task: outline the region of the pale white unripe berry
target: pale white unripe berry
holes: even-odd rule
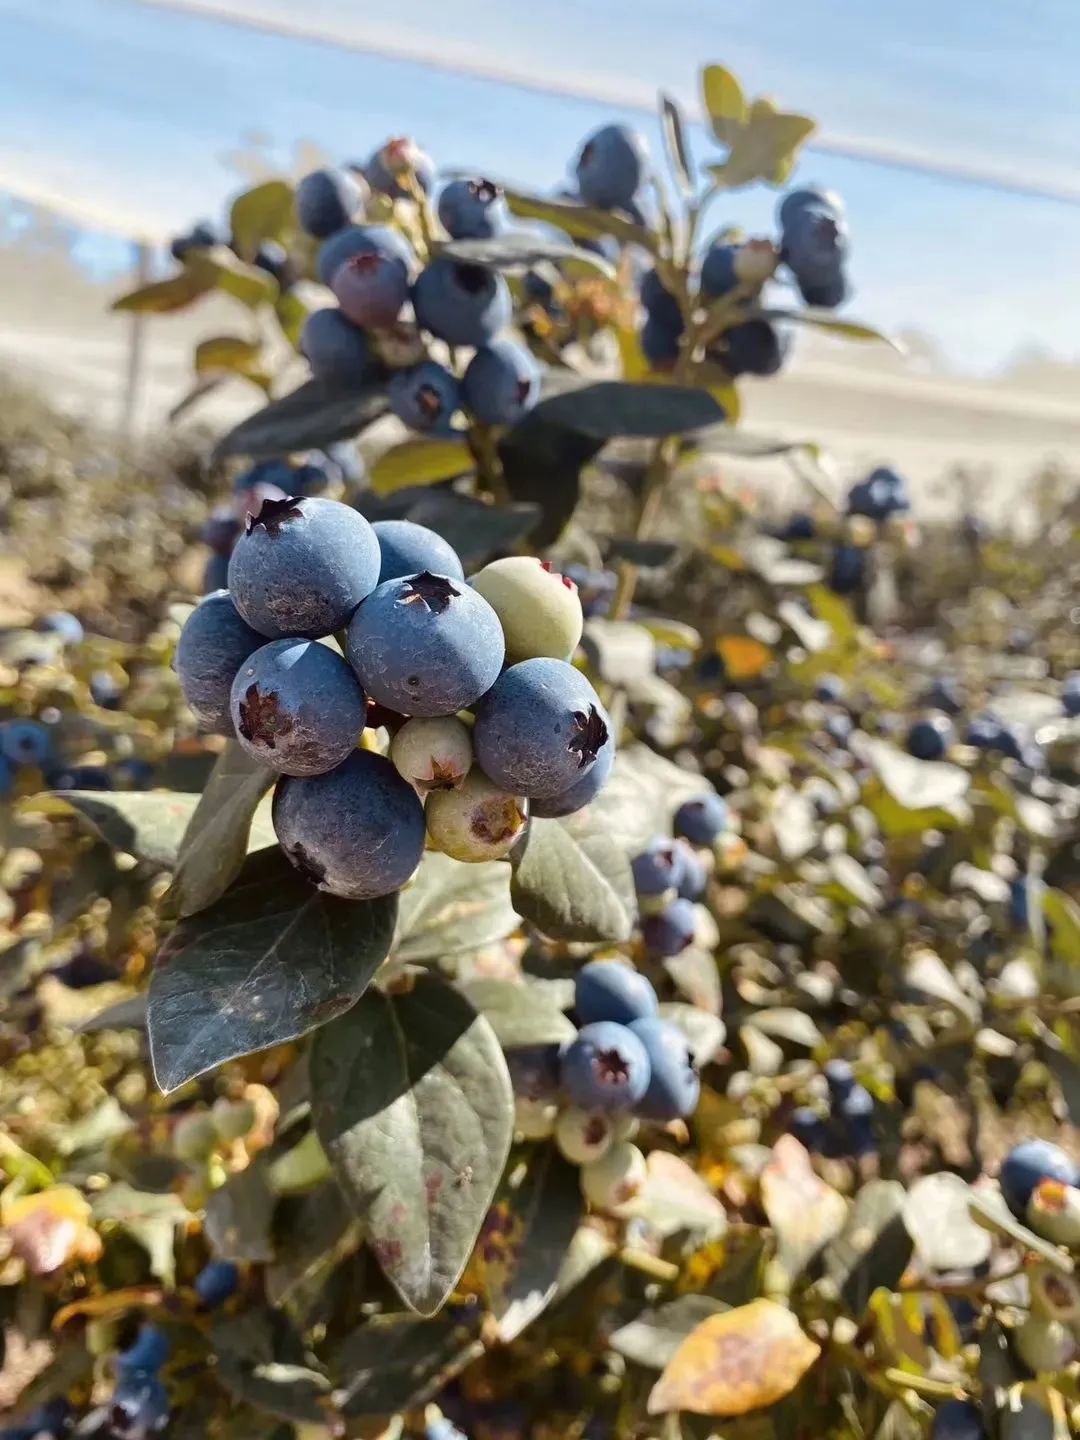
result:
[[[460,786],[471,769],[473,757],[471,735],[468,727],[454,716],[428,718],[418,717],[408,720],[395,735],[390,748],[390,757],[399,774],[422,793],[432,790],[452,789]]]
[[[581,1174],[582,1189],[586,1198],[596,1209],[606,1212],[614,1212],[631,1201],[641,1192],[647,1177],[646,1159],[638,1147],[627,1141],[620,1141],[613,1144],[601,1158],[582,1167]]]
[[[491,562],[471,578],[471,585],[494,609],[502,625],[508,663],[537,657],[570,658],[581,639],[584,621],[577,586],[534,557],[512,556]]]
[[[573,1164],[582,1165],[596,1161],[604,1155],[614,1142],[614,1126],[612,1116],[572,1106],[561,1112],[555,1130],[556,1144],[565,1158]]]

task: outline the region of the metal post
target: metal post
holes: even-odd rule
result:
[[[120,438],[124,448],[130,447],[133,437],[137,403],[141,385],[145,338],[146,314],[134,311],[130,321],[129,342],[126,386],[120,422]],[[135,269],[136,283],[139,288],[149,283],[151,275],[151,248],[145,241],[136,241],[135,246]]]

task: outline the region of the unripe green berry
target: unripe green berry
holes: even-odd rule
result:
[[[644,1186],[647,1176],[645,1157],[639,1148],[627,1141],[614,1143],[601,1158],[582,1167],[581,1174],[582,1189],[586,1198],[598,1211],[613,1213],[636,1197]]]
[[[515,1129],[525,1140],[542,1140],[550,1138],[555,1130],[559,1107],[554,1102],[547,1100],[534,1100],[519,1096],[515,1102]]]
[[[173,1149],[177,1158],[189,1162],[205,1159],[218,1144],[218,1133],[212,1117],[208,1112],[200,1111],[183,1115],[178,1119],[172,1133]]]
[[[473,764],[472,740],[469,728],[454,716],[430,718],[419,717],[408,720],[395,735],[390,750],[390,757],[399,774],[421,793],[457,788],[463,783]]]
[[[491,562],[471,578],[472,587],[495,609],[503,628],[508,663],[538,657],[569,659],[580,641],[583,628],[583,613],[576,585],[552,570],[549,565],[533,557],[511,556]]]
[[[1026,1217],[1029,1227],[1042,1238],[1071,1248],[1080,1246],[1080,1189],[1048,1178],[1035,1187],[1028,1202]]]
[[[256,1120],[255,1109],[251,1102],[245,1100],[233,1101],[223,1097],[215,1101],[212,1111],[212,1118],[218,1137],[223,1141],[228,1142],[240,1139],[249,1134]]]
[[[506,856],[524,830],[528,811],[524,798],[511,796],[500,790],[475,766],[458,789],[432,792],[426,800],[425,813],[428,834],[434,848],[460,861],[475,862],[497,859]]]
[[[573,1164],[582,1165],[599,1160],[614,1143],[614,1126],[612,1117],[605,1114],[586,1110],[575,1105],[563,1110],[559,1116],[555,1131],[556,1144],[565,1158]]]
[[[1075,1358],[1078,1348],[1076,1337],[1068,1327],[1060,1321],[1048,1319],[1032,1314],[1013,1332],[1013,1342],[1017,1355],[1035,1375],[1061,1370]]]

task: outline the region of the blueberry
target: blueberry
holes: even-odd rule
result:
[[[1051,1179],[1073,1187],[1080,1185],[1080,1172],[1070,1157],[1055,1143],[1041,1139],[1030,1139],[1021,1142],[1012,1148],[1002,1164],[999,1179],[1002,1193],[1011,1211],[1021,1220],[1025,1218],[1032,1193],[1042,1180]]]
[[[831,674],[826,674],[818,678],[814,690],[814,698],[824,704],[838,704],[843,702],[846,692],[845,682],[838,676]]]
[[[664,321],[655,315],[648,315],[640,333],[641,352],[646,360],[654,369],[672,365],[677,361],[680,350],[680,339],[683,327],[681,321],[678,329],[672,329],[666,325]]]
[[[207,1307],[214,1308],[224,1303],[235,1294],[239,1286],[239,1272],[237,1266],[231,1261],[219,1259],[210,1261],[194,1279],[194,1289],[200,1300]]]
[[[806,276],[798,277],[797,284],[806,305],[833,310],[843,304],[849,296],[850,290],[843,270],[838,267],[834,271],[823,276],[812,278]]]
[[[986,1431],[980,1407],[972,1401],[952,1399],[937,1406],[930,1432],[930,1440],[986,1440]]]
[[[378,252],[365,252],[346,259],[334,274],[331,287],[346,318],[356,326],[378,328],[394,325],[409,295],[408,269],[399,257],[386,255]]]
[[[349,171],[335,168],[322,168],[303,176],[296,189],[295,202],[297,217],[302,229],[317,239],[325,239],[349,225],[363,204],[363,193],[355,178]]]
[[[575,1007],[579,1023],[586,1024],[601,1021],[613,1021],[627,1026],[635,1021],[655,1017],[658,1012],[658,1002],[654,988],[646,977],[629,965],[613,960],[596,960],[588,963],[578,971],[575,983]]]
[[[854,1072],[850,1063],[845,1060],[837,1058],[828,1061],[823,1068],[823,1073],[830,1092],[834,1100],[841,1098],[849,1093],[855,1084]]]
[[[814,186],[801,188],[790,192],[781,198],[777,213],[777,220],[782,232],[786,231],[789,226],[795,223],[796,217],[801,211],[808,209],[819,209],[842,219],[844,212],[843,202],[837,192]]]
[[[936,714],[917,721],[910,728],[907,738],[907,750],[913,757],[924,760],[940,760],[944,758],[954,738],[952,723],[945,714]]]
[[[311,312],[303,324],[299,341],[299,351],[308,360],[313,377],[324,382],[355,386],[358,390],[369,384],[380,372],[380,365],[365,334],[347,319],[339,308],[325,308]]]
[[[115,767],[115,778],[121,788],[132,790],[147,790],[153,788],[154,776],[154,767],[147,761],[134,757],[119,761]]]
[[[826,716],[823,727],[826,735],[838,745],[846,745],[850,738],[854,729],[854,723],[851,716],[844,712],[835,712]]]
[[[423,192],[429,193],[434,182],[435,174],[434,161],[409,137],[394,137],[383,144],[372,156],[363,168],[363,172],[372,190],[395,199],[412,198],[411,193],[400,181],[404,175],[411,174]]]
[[[616,746],[613,738],[600,752],[597,761],[585,775],[568,789],[555,796],[533,801],[530,805],[530,813],[539,818],[557,818],[572,814],[584,808],[594,800],[608,782],[613,768],[616,754]]]
[[[644,273],[640,285],[640,295],[641,301],[650,318],[660,322],[663,329],[677,337],[681,335],[684,328],[684,319],[677,299],[664,285],[658,272],[653,268]]]
[[[561,1077],[563,1086],[574,1103],[584,1109],[608,1112],[635,1107],[643,1098],[649,1085],[650,1073],[648,1055],[641,1040],[625,1026],[612,1022],[599,1022],[584,1026],[563,1052],[561,1060]]]
[[[615,1128],[611,1118],[602,1112],[571,1106],[564,1109],[559,1116],[555,1129],[555,1141],[560,1152],[571,1164],[582,1165],[590,1163],[601,1158],[615,1141]]]
[[[493,425],[514,425],[539,401],[541,384],[539,368],[529,352],[510,340],[495,340],[476,351],[465,372],[461,386],[463,405],[479,423]]]
[[[29,719],[21,720],[17,719],[4,722],[0,727],[0,753],[14,765],[41,766],[47,761],[52,749],[52,737],[48,728],[39,721]]]
[[[230,736],[234,733],[230,713],[230,693],[235,675],[248,656],[265,643],[265,638],[245,622],[236,610],[227,591],[223,589],[206,596],[192,612],[183,626],[177,645],[174,665],[185,700],[203,729]]]
[[[195,224],[190,231],[173,239],[170,244],[170,254],[178,261],[183,261],[189,251],[212,248],[220,242],[220,238],[215,227],[209,221],[200,221]]]
[[[472,742],[470,729],[454,716],[409,719],[395,734],[390,749],[391,758],[401,777],[423,794],[433,790],[454,789],[461,785],[472,767]]]
[[[434,531],[408,520],[374,521],[373,529],[379,541],[381,556],[379,584],[425,571],[464,580],[464,571],[457,553],[449,543]]]
[[[0,796],[6,797],[12,794],[15,782],[15,768],[7,758],[0,752]]]
[[[84,629],[77,617],[66,611],[59,611],[48,614],[40,620],[38,628],[43,632],[57,635],[65,646],[75,646],[81,644],[84,638]]]
[[[841,595],[851,594],[862,588],[865,576],[865,552],[858,547],[850,545],[839,545],[834,550],[830,569],[829,584],[834,593]]]
[[[703,294],[711,298],[720,298],[732,291],[739,283],[736,262],[740,246],[725,242],[720,242],[713,245],[706,254],[701,266],[700,287]]]
[[[678,886],[678,894],[680,898],[695,901],[702,897],[707,887],[707,873],[705,867],[695,851],[684,844],[684,861],[683,876]]]
[[[227,558],[242,529],[242,521],[237,518],[231,505],[217,508],[207,519],[200,534],[201,542],[209,546],[216,554]]]
[[[77,765],[51,771],[48,776],[50,788],[61,790],[92,790],[104,792],[112,791],[115,787],[112,778],[103,766]]]
[[[436,257],[422,271],[413,288],[413,302],[417,323],[436,337],[451,345],[483,346],[495,338],[510,321],[512,308],[510,294],[505,279],[497,272],[482,267]]]
[[[340,267],[351,258],[362,255],[374,255],[397,262],[410,276],[415,263],[415,256],[408,243],[399,231],[383,226],[350,226],[334,235],[320,247],[316,264],[318,279],[322,284],[330,286]]]
[[[573,581],[553,570],[551,564],[529,556],[510,556],[490,562],[471,578],[471,586],[488,601],[498,616],[504,632],[507,658],[511,662],[544,656],[566,660],[572,656],[582,636],[584,617],[576,585]]]
[[[1063,708],[1067,716],[1074,717],[1080,715],[1080,672],[1072,672],[1063,680],[1060,693]]]
[[[284,246],[273,240],[268,240],[259,245],[252,262],[255,266],[271,276],[277,281],[280,289],[286,290],[294,283],[296,276],[288,253]]]
[[[349,665],[333,650],[317,641],[284,639],[268,643],[251,654],[238,671],[231,690],[231,716],[238,740],[248,754],[279,773],[298,776],[322,774],[340,764],[356,746],[366,722],[366,700]]]
[[[141,1328],[134,1344],[118,1356],[117,1363],[119,1371],[123,1374],[139,1371],[155,1375],[165,1363],[169,1356],[171,1347],[167,1335],[152,1325],[144,1324]]]
[[[644,181],[648,166],[648,151],[644,138],[630,127],[619,124],[609,124],[595,131],[585,143],[578,157],[575,168],[580,195],[586,204],[608,209],[629,207]]]
[[[819,283],[832,277],[845,260],[848,248],[847,226],[843,216],[830,206],[818,203],[807,203],[791,213],[783,226],[782,239],[783,257],[798,281],[804,278],[809,283]]]
[[[496,682],[504,658],[502,628],[489,604],[459,579],[423,571],[415,575],[388,581],[379,586],[356,612],[347,628],[346,653],[368,696],[400,714],[430,716],[447,715],[471,706]],[[512,795],[525,792],[503,782],[503,776],[487,771],[495,783]]]
[[[452,239],[490,238],[502,232],[505,226],[500,187],[493,182],[482,178],[454,179],[443,188],[438,203],[438,218]]]
[[[725,331],[717,348],[717,354],[728,373],[735,377],[745,374],[769,376],[778,372],[785,361],[790,345],[790,336],[785,332],[780,331],[767,320],[756,319],[736,324]]]
[[[71,1405],[63,1396],[55,1397],[38,1407],[21,1422],[13,1427],[0,1430],[0,1440],[57,1440],[69,1434],[72,1421]]]
[[[797,512],[788,518],[781,537],[789,542],[797,542],[813,540],[816,536],[816,523],[813,516],[806,512]]]
[[[589,680],[563,660],[541,657],[513,664],[497,679],[477,709],[473,740],[477,761],[488,776],[508,792],[543,799],[563,794],[595,765],[603,749],[613,743],[609,718]]]
[[[631,861],[636,893],[642,897],[660,896],[671,889],[678,889],[685,877],[686,861],[686,850],[665,837],[656,837]]]
[[[811,1106],[799,1106],[792,1112],[788,1124],[788,1131],[805,1146],[807,1150],[814,1152],[822,1151],[825,1147],[826,1139],[826,1128],[822,1117]]]
[[[413,789],[402,780],[388,759],[368,751],[355,750],[339,768],[317,777],[282,778],[275,788],[272,823],[288,858],[304,878],[323,891],[348,898],[363,899],[394,893],[411,877],[423,855],[425,832],[423,808]]]
[[[651,1017],[633,1021],[629,1027],[641,1041],[649,1058],[650,1080],[645,1095],[635,1109],[642,1118],[664,1123],[689,1116],[696,1108],[700,1094],[700,1079],[695,1071],[685,1035],[677,1026],[661,1018]]]
[[[97,670],[92,673],[89,680],[89,688],[93,702],[101,708],[113,710],[118,709],[123,686],[113,673],[107,670]]]
[[[218,591],[227,590],[228,576],[228,555],[214,553],[208,559],[203,574],[202,586],[203,596],[207,597]]]
[[[674,833],[699,846],[711,846],[727,824],[727,805],[721,797],[711,792],[705,792],[682,803],[675,812],[673,824]]]
[[[147,1437],[162,1432],[168,1424],[169,1410],[167,1394],[159,1379],[143,1371],[136,1371],[121,1378],[116,1388],[109,1409],[110,1440],[143,1440]]]
[[[547,1044],[516,1047],[506,1049],[505,1058],[515,1096],[526,1099],[543,1100],[552,1098],[560,1086],[560,1053],[558,1044]]]
[[[855,1083],[838,1099],[837,1112],[844,1129],[848,1152],[857,1156],[869,1153],[876,1148],[872,1125],[874,1105],[871,1095],[862,1085]]]
[[[343,628],[361,601],[376,587],[380,565],[379,544],[369,522],[347,505],[317,496],[265,502],[256,517],[250,517],[229,562],[229,592],[239,614],[264,636],[275,639],[297,636],[316,640]]]
[[[640,1149],[628,1141],[620,1140],[611,1145],[601,1157],[584,1165],[581,1170],[581,1186],[586,1199],[597,1209],[603,1212],[616,1213],[640,1194],[648,1177],[645,1157]]]
[[[893,514],[907,512],[911,507],[906,482],[899,473],[887,467],[878,467],[862,481],[853,486],[848,496],[847,508],[849,514],[866,516],[878,522],[886,521]]]
[[[925,703],[929,706],[954,717],[962,711],[964,703],[963,692],[959,682],[950,676],[941,676],[934,679],[926,694]]]
[[[416,367],[397,371],[389,381],[388,396],[392,410],[402,422],[413,430],[446,435],[452,433],[452,418],[461,405],[461,396],[457,380],[445,367],[432,360],[425,360]]]
[[[464,862],[477,862],[502,858],[508,854],[525,829],[529,808],[523,798],[504,793],[474,766],[459,787],[434,790],[428,795],[425,805],[425,815],[428,835],[433,846],[442,853]]]
[[[693,902],[684,898],[676,898],[658,914],[647,916],[641,926],[646,950],[654,956],[671,957],[680,953],[692,943],[696,932],[696,912]]]

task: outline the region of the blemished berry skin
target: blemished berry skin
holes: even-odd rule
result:
[[[583,1166],[581,1170],[581,1186],[586,1199],[599,1210],[606,1212],[616,1211],[630,1202],[640,1193],[647,1179],[647,1169],[644,1155],[636,1145],[624,1140],[615,1142],[599,1159]]]
[[[464,570],[456,551],[444,538],[428,528],[407,520],[374,521],[373,528],[379,541],[381,556],[379,583],[420,573],[425,571],[464,580]]]
[[[84,629],[77,617],[66,611],[51,612],[42,618],[38,627],[43,632],[57,635],[65,646],[76,646],[82,643],[84,636]]]
[[[507,794],[494,785],[483,772],[474,767],[458,788],[432,791],[424,804],[428,835],[435,848],[459,861],[475,863],[505,857],[524,831],[528,816],[527,802],[521,797]]]
[[[24,766],[40,766],[48,760],[52,750],[52,737],[48,728],[40,722],[32,719],[17,719],[4,722],[0,727],[0,753],[13,764]]]
[[[542,799],[562,795],[593,768],[604,748],[613,744],[610,720],[589,680],[563,660],[541,657],[513,664],[497,678],[477,709],[473,740],[477,761],[488,776],[509,793]]]
[[[657,1017],[636,1020],[629,1027],[642,1043],[649,1058],[650,1080],[645,1094],[635,1110],[641,1118],[663,1123],[691,1115],[696,1108],[700,1094],[700,1080],[694,1068],[686,1037],[680,1029],[669,1021]]]
[[[530,801],[530,813],[537,818],[560,818],[581,811],[599,795],[610,778],[616,757],[616,746],[613,739],[601,749],[596,762],[586,774],[567,790],[556,796]]]
[[[563,1086],[573,1103],[584,1109],[610,1112],[634,1108],[642,1100],[648,1087],[650,1075],[648,1055],[640,1039],[625,1026],[612,1022],[597,1022],[583,1027],[562,1053],[561,1078]]]
[[[118,1356],[117,1365],[121,1374],[140,1371],[155,1375],[169,1357],[171,1346],[166,1335],[154,1326],[146,1324],[142,1326],[134,1344]]]
[[[541,381],[539,368],[529,352],[511,340],[495,340],[476,351],[463,376],[461,390],[464,407],[481,423],[492,425],[513,425],[532,409],[540,397]]]
[[[841,595],[852,594],[861,588],[865,579],[865,552],[859,547],[848,545],[841,545],[836,547],[833,553],[829,581],[830,587],[834,593]]]
[[[366,699],[349,665],[333,650],[317,641],[289,639],[270,642],[249,656],[235,676],[231,694],[231,717],[240,746],[252,757],[283,775],[319,775],[339,765],[355,747],[366,724]]]
[[[596,960],[588,963],[578,971],[575,983],[575,1009],[580,1025],[606,1020],[629,1026],[634,1021],[655,1017],[658,1013],[658,1002],[654,988],[645,976],[630,966],[614,960]]]
[[[504,278],[497,272],[477,266],[437,257],[427,265],[415,282],[412,293],[417,324],[448,344],[481,347],[493,340],[510,322],[512,311],[511,296]]]
[[[693,902],[683,898],[676,898],[659,913],[645,918],[641,927],[646,950],[652,955],[667,958],[673,957],[687,948],[693,941],[696,929],[696,914]]]
[[[265,637],[249,625],[238,613],[227,590],[221,589],[205,596],[192,612],[183,626],[176,648],[174,665],[185,700],[202,729],[228,736],[234,735],[230,706],[232,685],[239,668],[251,654],[265,643]]]
[[[673,824],[674,833],[699,846],[711,846],[727,824],[727,804],[721,797],[711,792],[706,792],[682,803],[675,812]]]
[[[782,368],[790,347],[790,336],[765,320],[756,319],[740,323],[729,328],[722,337],[722,347],[719,352],[725,369],[733,376],[747,374],[770,377]]]
[[[970,1400],[946,1400],[936,1410],[930,1432],[930,1440],[986,1440],[986,1432],[980,1407]]]
[[[137,1371],[120,1378],[109,1407],[109,1434],[112,1440],[143,1440],[149,1436],[161,1433],[169,1423],[169,1407],[167,1394],[160,1380],[144,1371]]]
[[[590,1163],[601,1158],[615,1141],[614,1128],[610,1117],[602,1112],[585,1110],[576,1106],[570,1106],[560,1113],[555,1128],[555,1138],[556,1144],[563,1157],[572,1164],[582,1165]]]
[[[505,1051],[505,1057],[515,1097],[535,1100],[550,1099],[557,1093],[560,1085],[560,1047],[556,1044],[545,1044],[517,1047],[513,1047]]]
[[[701,266],[700,287],[703,294],[711,298],[720,298],[732,291],[739,283],[736,265],[736,259],[740,247],[734,244],[721,242],[712,246],[706,254]]]
[[[217,1259],[209,1262],[194,1279],[193,1287],[203,1305],[213,1309],[223,1304],[235,1294],[239,1286],[239,1270],[232,1261]]]
[[[470,729],[454,716],[409,719],[397,732],[391,744],[390,757],[400,775],[422,794],[435,790],[455,789],[463,783],[472,766],[473,755]]]
[[[545,656],[565,660],[571,657],[581,638],[584,618],[576,584],[552,569],[551,564],[529,556],[510,556],[490,562],[471,578],[472,588],[486,599],[498,616],[504,632],[507,659],[512,662]]]
[[[381,563],[378,540],[368,521],[346,504],[319,497],[290,497],[282,501],[265,501],[258,515],[250,518],[229,562],[229,594],[239,614],[266,638],[322,638],[343,628],[359,604],[375,589]]]
[[[1002,1164],[999,1179],[1002,1194],[1012,1213],[1023,1221],[1033,1191],[1042,1180],[1050,1179],[1074,1187],[1080,1185],[1080,1173],[1071,1158],[1055,1143],[1041,1139],[1030,1139],[1021,1142],[1012,1148]]]
[[[440,222],[452,239],[493,238],[507,228],[500,187],[491,181],[479,177],[457,179],[450,182],[443,188],[438,201],[438,215]]]
[[[425,433],[448,435],[452,433],[452,418],[461,406],[460,387],[455,376],[436,361],[426,360],[417,366],[394,373],[389,383],[387,393],[393,413],[411,429]]]
[[[702,897],[707,887],[707,872],[696,852],[688,846],[684,846],[684,864],[683,877],[678,887],[678,897],[692,901],[697,901]]]
[[[678,889],[685,877],[686,851],[666,837],[656,837],[631,861],[636,893],[642,897],[657,897],[672,889]]]
[[[358,749],[338,768],[324,775],[300,778],[282,777],[275,790],[272,813],[275,832],[289,860],[304,878],[325,892],[352,899],[366,899],[394,893],[410,878],[422,858],[425,836],[423,807],[412,788],[399,776],[388,758]]]
[[[324,382],[364,387],[380,372],[380,366],[366,335],[346,318],[340,309],[329,307],[311,312],[304,322],[299,341],[300,352],[308,360],[313,377]]]
[[[381,328],[394,324],[409,295],[409,280],[407,268],[400,259],[374,252],[354,256],[344,262],[335,273],[331,285],[343,313],[350,322],[360,327]]]
[[[350,226],[331,237],[320,248],[316,263],[318,280],[329,287],[342,264],[355,256],[373,254],[399,263],[407,275],[411,275],[415,262],[415,256],[404,236],[398,231],[385,226]]]
[[[334,168],[322,168],[305,175],[298,184],[295,195],[295,207],[300,226],[308,234],[318,239],[325,239],[348,226],[362,206],[363,194],[354,176],[346,170]]]
[[[643,136],[629,127],[621,124],[609,124],[595,131],[586,141],[577,159],[575,169],[580,195],[585,204],[607,209],[629,207],[644,181],[648,166],[648,150]]]
[[[1080,672],[1072,672],[1062,681],[1061,694],[1062,705],[1066,715],[1073,717],[1080,715]]]
[[[400,714],[426,716],[448,715],[471,706],[495,683],[504,659],[504,641],[498,618],[487,602],[460,579],[425,572],[395,579],[378,586],[349,622],[345,651],[366,692],[375,701]]]
[[[680,340],[683,328],[681,322],[677,329],[672,329],[657,315],[648,315],[640,333],[640,342],[642,354],[648,363],[654,368],[673,365],[678,358],[680,350]]]
[[[371,189],[395,199],[411,198],[411,192],[399,181],[404,172],[411,171],[423,193],[430,193],[435,177],[434,161],[409,137],[395,137],[377,149],[363,168],[363,172]]]
[[[907,750],[913,757],[924,760],[940,760],[944,758],[954,738],[953,727],[949,717],[943,714],[925,718],[918,721],[910,728],[907,738]]]

